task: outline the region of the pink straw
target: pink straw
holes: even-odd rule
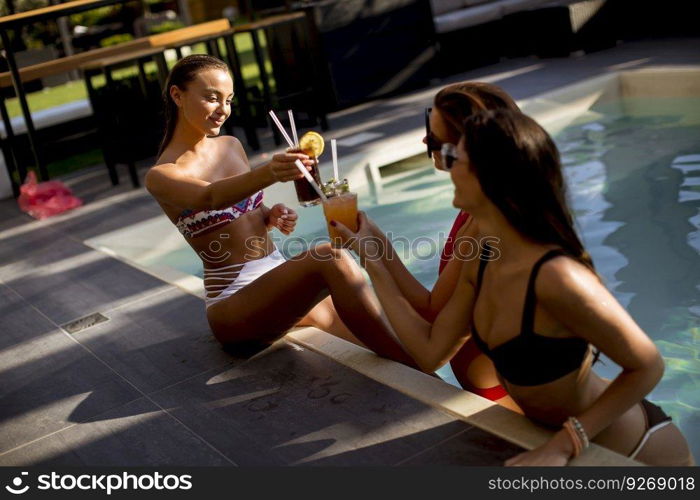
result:
[[[280,132],[283,136],[287,143],[288,143],[289,147],[294,148],[296,144],[294,144],[281,123],[272,109],[271,111],[270,109],[269,114],[278,128]]]
[[[299,144],[296,126],[295,125],[294,115],[292,109],[288,110],[288,114],[290,122],[290,126],[293,136],[295,146]]]

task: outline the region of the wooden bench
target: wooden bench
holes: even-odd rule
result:
[[[94,60],[149,48],[150,46],[147,39],[137,39],[117,45],[93,50],[58,59],[20,68],[19,72],[21,80],[24,83],[49,76],[68,72],[77,69],[81,66]],[[0,87],[12,87],[11,77],[9,72],[0,73]]]
[[[92,50],[55,60],[20,68],[19,72],[22,82],[27,82],[37,79],[78,69],[82,66],[91,62],[111,57],[116,57],[134,52],[167,46],[207,35],[211,35],[231,28],[229,19],[220,19],[151,36],[139,38],[116,45]],[[0,87],[12,87],[10,72],[2,72],[0,76]]]
[[[146,37],[151,47],[163,47],[174,44],[183,42],[192,39],[208,35],[213,35],[231,28],[230,20],[223,18],[216,20],[207,22],[175,30]]]

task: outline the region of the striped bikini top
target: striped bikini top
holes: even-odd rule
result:
[[[218,210],[198,210],[186,209],[179,215],[175,224],[180,232],[187,238],[192,238],[209,232],[238,218],[242,215],[259,207],[263,200],[263,191],[261,190],[247,198],[229,207]]]

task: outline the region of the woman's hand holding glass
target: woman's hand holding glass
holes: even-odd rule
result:
[[[359,256],[361,264],[364,266],[370,261],[380,261],[386,249],[385,240],[384,236],[374,222],[369,219],[364,211],[358,211],[358,231],[353,233],[348,227],[337,221],[330,221],[342,239],[343,247],[351,250]]]
[[[293,153],[287,152],[285,153],[275,154],[270,162],[264,168],[268,169],[275,182],[287,182],[303,178],[303,175],[295,163],[299,159],[309,171],[314,162],[307,155],[302,153]]]

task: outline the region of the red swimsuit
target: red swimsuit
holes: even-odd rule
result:
[[[439,274],[442,272],[451,259],[454,251],[454,244],[457,233],[469,219],[470,215],[464,211],[460,211],[455,220],[442,252],[440,259]],[[461,366],[468,367],[473,362],[475,358],[482,354],[474,342],[469,340],[453,358],[450,363],[454,367]],[[480,388],[474,387],[469,384],[465,389],[478,395],[493,401],[499,400],[507,395],[506,390],[500,385],[488,388]],[[464,387],[464,382],[460,381]]]

